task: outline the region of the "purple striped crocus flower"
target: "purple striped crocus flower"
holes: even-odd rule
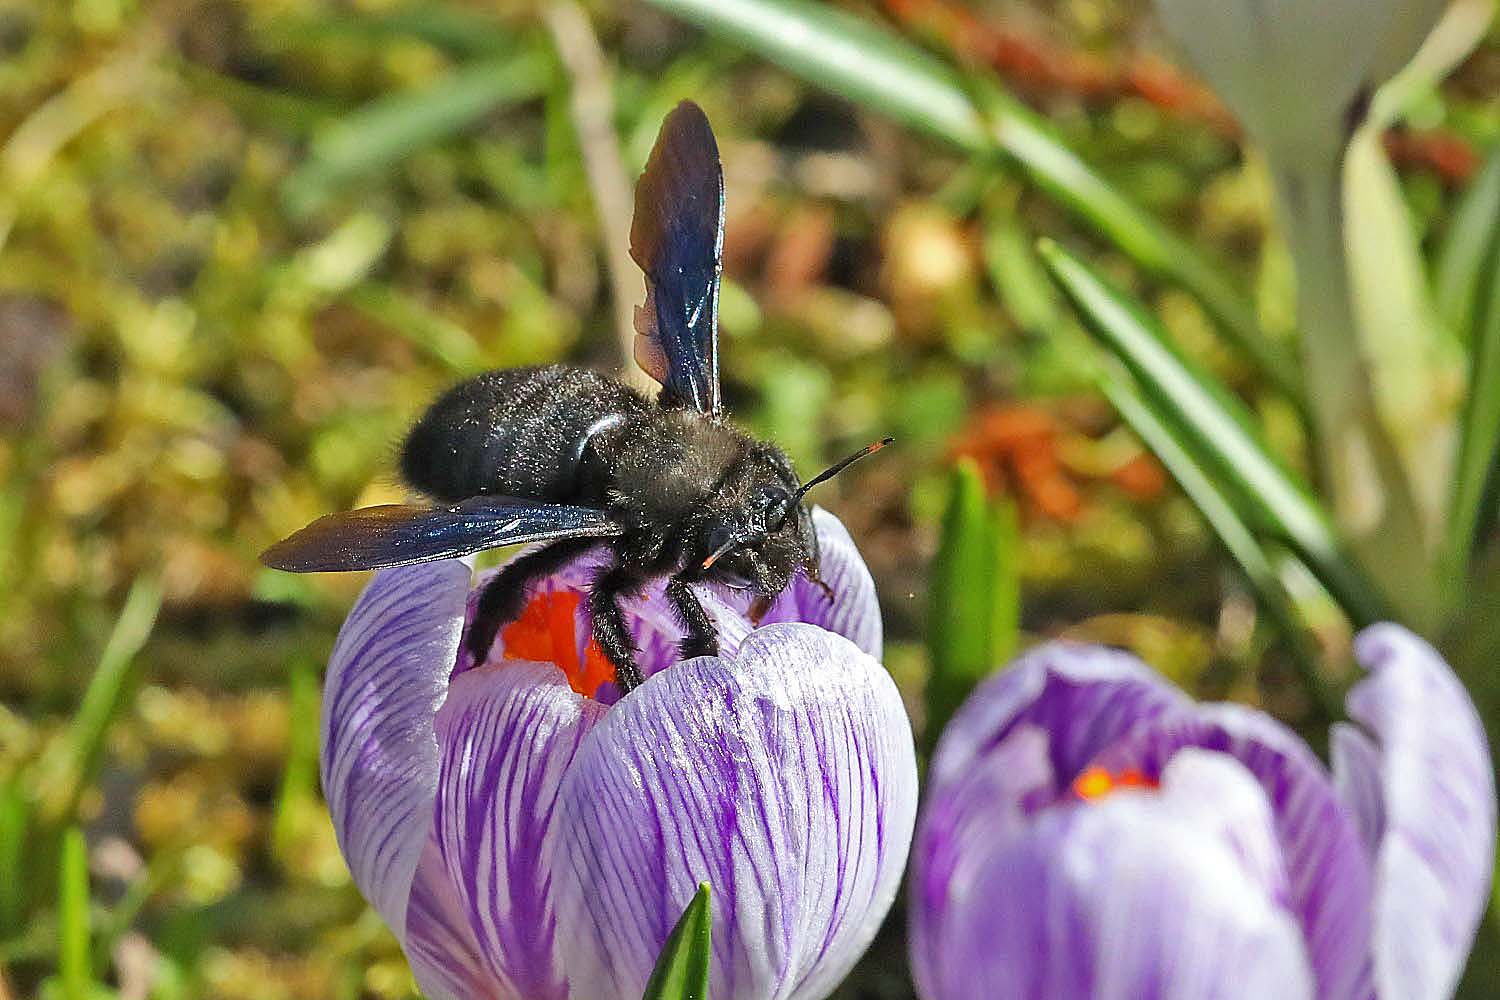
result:
[[[944,731],[933,761],[913,854],[911,952],[920,992],[928,1000],[1016,997],[1032,1000],[1226,998],[1422,1000],[1450,996],[1464,965],[1488,892],[1497,828],[1493,773],[1479,716],[1453,672],[1429,645],[1398,626],[1380,624],[1357,637],[1356,657],[1370,672],[1347,696],[1348,722],[1333,727],[1331,772],[1294,733],[1259,711],[1231,704],[1196,704],[1129,655],[1101,648],[1056,644],[1039,647],[981,686]]]
[[[340,632],[328,671],[322,723],[322,779],[340,845],[358,886],[399,938],[419,983],[432,1000],[608,1000],[640,997],[662,944],[701,881],[713,885],[713,1000],[822,997],[833,990],[868,944],[893,900],[907,857],[916,811],[916,769],[910,725],[895,687],[880,663],[881,623],[870,575],[843,526],[828,513],[815,511],[827,590],[799,578],[753,627],[736,593],[699,588],[721,632],[722,656],[678,661],[679,629],[658,586],[627,605],[646,683],[621,699],[579,604],[594,566],[587,556],[537,586],[521,619],[503,629],[484,664],[459,656],[473,589],[468,565],[451,560],[381,572],[371,581]]]

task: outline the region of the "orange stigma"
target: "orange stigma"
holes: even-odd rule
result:
[[[1143,789],[1159,789],[1159,782],[1149,778],[1139,770],[1131,768],[1114,774],[1099,766],[1090,766],[1078,775],[1072,783],[1072,792],[1083,801],[1094,801],[1122,788]]]
[[[593,699],[602,683],[616,680],[614,667],[604,655],[595,640],[590,638],[581,658],[578,651],[577,626],[580,595],[569,590],[539,594],[531,600],[519,618],[502,629],[501,634],[506,657],[554,664],[563,670],[573,690]]]

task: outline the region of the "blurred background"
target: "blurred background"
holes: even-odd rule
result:
[[[804,472],[886,433],[899,443],[820,494],[860,542],[881,591],[889,656],[924,743],[930,713],[952,710],[932,671],[967,657],[988,666],[1033,637],[1065,636],[1129,647],[1197,695],[1260,704],[1321,744],[1326,718],[1299,667],[1313,649],[1326,685],[1348,683],[1349,621],[1304,568],[1276,567],[1305,628],[1301,659],[1269,626],[1241,566],[1097,387],[1100,351],[1048,279],[1033,239],[1053,236],[1145,305],[1184,355],[1244,400],[1268,446],[1296,471],[1310,467],[1305,427],[1273,376],[1223,336],[1199,298],[1151,269],[1034,166],[980,154],[758,55],[744,40],[674,16],[675,3],[353,0],[0,0],[0,997],[51,994],[64,978],[119,998],[407,998],[416,992],[396,944],[351,884],[317,792],[319,673],[361,576],[292,577],[259,568],[258,551],[321,513],[398,498],[391,457],[403,430],[442,387],[484,368],[562,360],[615,372],[642,280],[622,254],[633,183],[666,110],[685,97],[702,104],[719,135],[729,195],[721,342],[725,395],[738,420],[783,445]],[[854,0],[833,5],[955,73],[978,107],[1003,99],[1088,165],[1107,190],[1202,252],[1249,305],[1269,351],[1291,348],[1295,322],[1292,265],[1273,224],[1265,164],[1244,152],[1233,116],[1175,60],[1146,0]],[[1500,139],[1500,43],[1492,24],[1447,78],[1420,91],[1381,139],[1417,246],[1437,252]],[[1486,512],[1464,596],[1438,636],[1483,705],[1493,735],[1500,569]],[[900,908],[839,997],[910,998]],[[986,573],[994,619],[978,640],[929,606],[967,572]],[[1471,976],[1474,995],[1492,995],[1497,930],[1484,927]],[[1417,393],[1451,401],[1456,389],[1436,376]]]

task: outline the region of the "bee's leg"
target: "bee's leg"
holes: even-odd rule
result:
[[[622,597],[631,595],[640,588],[644,581],[638,571],[617,565],[603,568],[595,575],[588,603],[593,625],[593,634],[601,649],[616,669],[616,681],[622,694],[627,694],[642,683],[643,677],[634,655],[636,649],[619,602]]]
[[[805,572],[809,581],[820,589],[825,598],[831,603],[836,602],[836,594],[833,589],[820,575],[818,564],[813,563],[805,566]]]
[[[685,631],[679,645],[680,656],[685,659],[701,656],[716,656],[719,652],[717,632],[713,623],[687,581],[679,577],[672,577],[666,585],[665,594]]]
[[[763,595],[758,595],[751,601],[747,614],[752,626],[759,627],[774,603],[774,598]]]
[[[524,609],[529,590],[534,582],[556,571],[571,560],[599,542],[596,538],[562,540],[520,556],[500,569],[483,587],[467,637],[467,646],[477,661],[482,662],[487,656],[501,627],[517,618]]]

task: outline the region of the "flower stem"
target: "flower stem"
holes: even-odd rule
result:
[[[1354,313],[1343,227],[1343,153],[1341,148],[1292,164],[1272,164],[1280,217],[1288,238],[1296,270],[1304,381],[1313,427],[1317,472],[1324,494],[1331,498],[1336,523],[1366,568],[1416,628],[1429,624],[1436,605],[1430,562],[1417,506],[1394,444],[1379,417],[1370,371]]]

